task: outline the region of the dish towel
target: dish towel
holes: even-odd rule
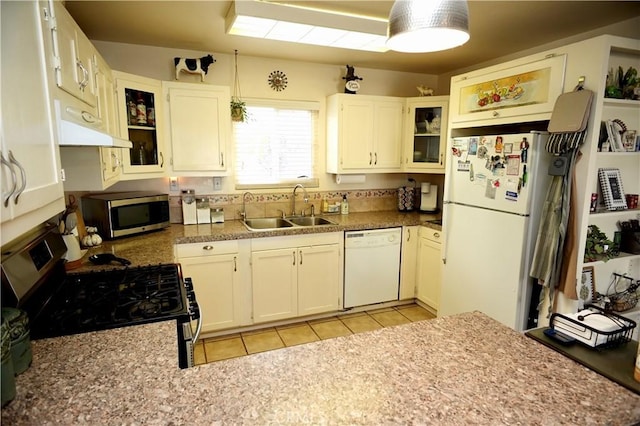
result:
[[[547,319],[555,307],[555,297],[558,290],[564,291],[569,298],[577,298],[577,282],[575,274],[567,273],[572,265],[563,265],[566,241],[571,245],[574,237],[566,238],[571,234],[576,232],[573,221],[569,222],[570,212],[572,203],[571,196],[572,181],[580,146],[584,143],[593,95],[592,91],[584,90],[580,84],[573,92],[562,94],[556,101],[548,127],[551,134],[545,147],[548,152],[559,157],[563,157],[566,162],[566,172],[561,174],[549,171],[553,176],[544,204],[532,262],[530,276],[537,279],[539,284],[546,288],[541,292],[538,307],[540,311],[546,293],[549,300]],[[578,260],[569,255],[571,262]],[[576,250],[572,245],[566,250]],[[560,283],[561,276],[566,280]]]

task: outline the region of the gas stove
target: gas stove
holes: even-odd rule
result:
[[[190,278],[183,278],[180,265],[172,263],[68,274],[64,270],[64,244],[60,235],[55,228],[48,228],[7,249],[3,248],[2,266],[3,306],[13,306],[25,310],[29,316],[31,339],[49,338],[144,324],[152,322],[174,320],[177,325],[179,367],[184,368],[193,366],[193,346],[198,337],[201,325],[199,308]],[[191,324],[192,320],[197,322],[197,328],[194,334]]]

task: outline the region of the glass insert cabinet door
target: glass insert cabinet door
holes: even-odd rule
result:
[[[123,151],[123,168],[124,174],[136,173],[155,174],[162,173],[165,161],[163,153],[164,141],[161,129],[163,116],[161,99],[162,93],[162,86],[160,81],[117,71],[113,71],[116,80],[119,123],[122,136],[127,138],[132,142],[133,148]]]
[[[159,161],[157,137],[155,121],[155,95],[149,92],[125,88],[125,95],[127,107],[127,125],[129,140],[133,143],[133,147],[130,152],[130,162],[131,166],[159,165]]]
[[[443,117],[443,108],[440,106],[432,106],[430,107],[416,107],[414,114],[413,151],[413,163],[431,164],[435,165],[441,162],[441,152],[440,147]]]

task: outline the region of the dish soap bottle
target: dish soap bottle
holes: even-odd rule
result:
[[[328,204],[328,202],[325,195],[322,200],[321,210],[323,213],[327,213],[329,209]]]
[[[349,207],[346,194],[344,195],[343,196],[343,200],[341,204],[341,214],[343,214],[344,215],[349,213]]]

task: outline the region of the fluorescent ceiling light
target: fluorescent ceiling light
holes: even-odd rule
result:
[[[307,8],[294,5],[273,3],[258,0],[254,1],[239,0],[234,1],[226,17],[226,30],[228,34],[333,47],[380,52],[388,51],[387,43],[387,20],[339,13],[316,9]]]
[[[466,43],[469,39],[467,2],[463,0],[396,0],[392,7],[389,17],[389,38],[387,45],[391,50],[410,53],[440,51],[456,47]]]

